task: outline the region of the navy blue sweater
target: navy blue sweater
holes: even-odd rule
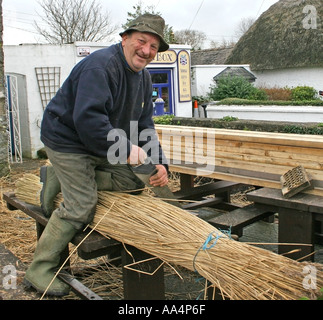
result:
[[[147,139],[152,146],[152,140],[157,144],[158,154],[151,155],[156,163],[167,163],[157,139],[152,118],[153,111],[152,96],[152,85],[149,72],[145,69],[137,74],[129,68],[124,56],[121,44],[117,44],[110,47],[96,51],[77,64],[55,96],[45,109],[41,127],[41,139],[44,144],[55,151],[73,153],[89,154],[101,157],[107,157],[108,151],[115,153],[124,161],[129,157],[132,143],[142,146],[147,145]],[[146,141],[141,141],[138,137],[144,129],[151,129],[145,136]],[[122,134],[117,134],[115,129],[122,129]],[[149,132],[153,132],[154,136],[152,137]],[[138,123],[138,130],[136,130],[136,123]],[[131,126],[130,121],[135,121]],[[133,128],[134,133],[129,131]]]

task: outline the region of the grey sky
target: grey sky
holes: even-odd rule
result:
[[[224,38],[226,41],[235,40],[235,32],[240,21],[244,18],[257,18],[272,5],[279,0],[175,0],[158,0],[152,1],[142,0],[143,4],[148,6],[152,4],[156,7],[156,11],[160,12],[168,25],[172,26],[174,31],[191,28],[192,29],[205,32],[209,41],[216,41],[221,43]],[[37,42],[40,38],[34,33],[33,20],[40,20],[36,12],[42,13],[38,3],[39,0],[3,0],[4,30],[4,45]],[[125,23],[128,11],[133,12],[132,6],[138,4],[139,0],[120,0],[116,1],[106,0],[99,0],[102,4],[104,8],[110,12],[113,23],[119,25]],[[117,42],[119,38],[117,32],[115,39]]]

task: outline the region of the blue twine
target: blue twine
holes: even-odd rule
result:
[[[219,234],[215,231],[211,232],[208,236],[204,243],[202,245],[198,250],[195,255],[193,261],[193,267],[196,273],[199,274],[195,266],[195,263],[197,256],[201,250],[205,250],[204,251],[212,249],[216,244],[219,238],[224,238],[223,234],[224,236],[225,235],[232,239],[231,234],[231,225],[228,230],[223,230],[219,229],[219,230],[222,234]],[[206,278],[203,277],[196,279],[196,282],[202,281]],[[202,294],[201,292],[196,299],[197,300],[199,300]],[[216,233],[216,235],[214,238],[213,234]]]
[[[215,231],[211,232],[203,244],[198,250],[195,255],[193,261],[193,267],[196,273],[198,273],[198,272],[195,266],[195,263],[197,256],[201,250],[205,250],[204,251],[212,249],[217,243],[218,239],[223,238],[224,238],[224,235],[228,236],[231,240],[231,225],[228,230],[218,230],[222,233],[219,234]],[[215,233],[215,237],[214,235]]]

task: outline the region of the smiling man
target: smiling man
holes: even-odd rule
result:
[[[132,172],[131,165],[136,165],[144,162],[148,154],[157,166],[157,172],[149,182],[154,186],[165,186],[168,182],[167,162],[158,141],[153,122],[152,84],[149,72],[145,68],[154,58],[158,52],[166,51],[169,47],[163,37],[165,23],[161,16],[146,14],[135,19],[128,29],[121,33],[122,41],[107,48],[94,52],[76,65],[55,96],[45,109],[41,127],[41,138],[52,166],[42,167],[40,173],[43,184],[41,195],[42,208],[49,221],[38,243],[32,263],[25,275],[25,285],[34,287],[39,292],[44,292],[53,278],[60,259],[60,254],[77,232],[92,221],[97,205],[97,190],[137,190],[144,186]],[[47,294],[61,296],[69,293],[69,287],[56,278],[48,289]],[[145,136],[147,131],[154,133],[149,138],[149,145],[156,144],[155,152],[143,151],[148,141],[140,141],[140,137]],[[54,199],[61,190],[64,202],[54,211]],[[116,143],[123,147],[115,150]],[[119,163],[111,162],[117,158]],[[110,140],[111,135],[117,138]]]

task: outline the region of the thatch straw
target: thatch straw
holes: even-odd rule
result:
[[[40,206],[40,193],[42,188],[42,184],[40,181],[39,177],[33,174],[25,174],[24,176],[16,181],[16,189],[15,193],[16,197],[25,202]],[[34,187],[30,189],[30,185],[34,185]]]
[[[97,226],[96,230],[119,241],[136,247],[159,258],[165,262],[181,266],[189,270],[196,271],[220,290],[222,296],[232,299],[283,299],[287,300],[298,299],[302,297],[315,298],[323,284],[322,266],[317,264],[316,284],[317,290],[307,290],[302,286],[306,274],[303,274],[304,264],[276,254],[267,250],[231,240],[228,236],[206,222],[187,212],[163,201],[145,194],[135,196],[130,194],[110,192],[99,192],[99,199],[95,216],[92,225],[96,224],[109,209],[110,211]],[[39,186],[29,185],[29,189],[36,191]]]
[[[323,25],[321,21],[323,14],[322,0],[282,0],[277,2],[261,15],[257,20],[239,40],[232,51],[229,56],[223,64],[249,64],[252,70],[265,70],[295,68],[312,67],[323,67],[322,37]],[[305,14],[302,12],[306,5],[314,6],[316,11],[315,16],[312,9]],[[314,19],[318,21],[317,26],[311,25]],[[309,31],[305,28],[310,27]]]

